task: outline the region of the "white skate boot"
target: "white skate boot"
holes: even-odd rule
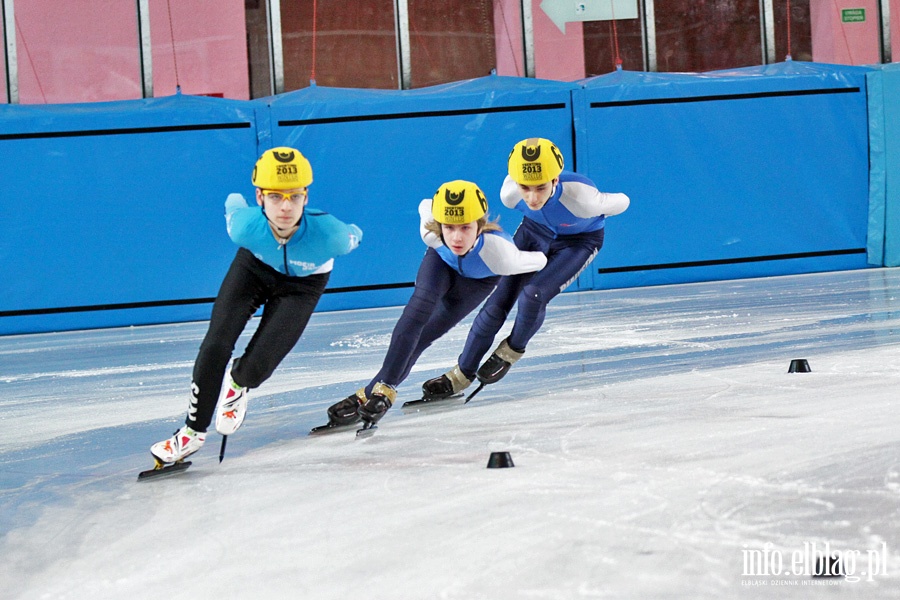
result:
[[[180,429],[170,438],[159,442],[151,446],[151,452],[158,462],[166,465],[175,463],[183,460],[187,457],[196,452],[202,447],[205,441],[206,432],[197,432],[185,425]]]
[[[249,389],[241,387],[233,381],[229,371],[217,409],[216,422],[216,431],[224,436],[233,434],[241,425],[245,417],[249,395]]]

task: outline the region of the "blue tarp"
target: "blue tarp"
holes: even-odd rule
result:
[[[900,266],[900,63],[881,66],[868,76],[870,89],[869,104],[871,136],[870,205],[869,209],[872,252],[883,251],[883,266]],[[880,232],[881,238],[876,237]]]
[[[1,107],[0,162],[5,191],[0,213],[5,232],[0,240],[0,279],[4,288],[0,300],[0,333],[146,323],[209,318],[209,305],[179,304],[183,301],[214,297],[234,250],[225,232],[223,203],[227,193],[238,187],[250,188],[250,171],[256,154],[254,110],[246,102],[179,96],[165,98],[81,105]]]
[[[865,68],[790,62],[761,67],[696,74],[665,74],[621,71],[583,81],[574,102],[579,167],[605,189],[629,192],[634,202],[625,217],[611,221],[595,287],[672,283],[703,279],[764,275],[864,267],[867,229],[868,169]]]
[[[248,102],[180,96],[138,101],[52,106],[0,106],[0,171],[7,189],[0,213],[6,231],[0,242],[0,334],[204,319],[235,249],[225,233],[222,203],[229,192],[253,193],[249,173],[260,151],[278,145],[298,146],[310,159],[315,173],[309,202],[363,228],[363,246],[347,257],[338,258],[321,310],[379,306],[406,302],[424,247],[418,236],[417,204],[445,181],[462,177],[480,184],[506,231],[514,230],[520,215],[500,205],[498,194],[510,148],[522,138],[538,136],[555,140],[570,167],[592,178],[604,191],[623,191],[633,199],[629,211],[608,221],[606,243],[594,265],[570,289],[593,289],[867,267],[882,246],[886,261],[900,261],[900,223],[897,218],[895,139],[900,139],[900,79],[891,67],[878,71],[883,103],[884,175],[869,170],[869,127],[877,128],[878,112],[866,103],[868,68],[792,63],[699,74],[615,73],[574,83],[492,76],[409,91],[311,88]],[[880,162],[873,136],[872,163]]]

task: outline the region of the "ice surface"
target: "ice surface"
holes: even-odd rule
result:
[[[137,471],[150,467],[149,445],[173,432],[184,418],[192,361],[207,323],[0,337],[0,598],[291,598],[318,599],[820,598],[900,598],[900,270],[872,270],[597,292],[564,294],[551,304],[545,325],[505,380],[482,391],[470,404],[411,413],[392,408],[374,437],[359,441],[350,433],[310,439],[305,432],[324,421],[325,407],[352,392],[378,370],[401,308],[316,314],[300,343],[270,380],[255,391],[244,427],[230,439],[225,462],[217,463],[219,436],[213,433],[187,473],[151,483],[136,483]],[[464,341],[469,319],[426,352],[399,394],[400,401],[416,398],[421,382],[451,367]],[[826,548],[850,560],[858,552],[851,577],[819,579],[791,558]],[[781,558],[782,575],[747,573],[747,558],[762,556],[773,571]],[[491,451],[510,451],[516,467],[485,469]],[[786,373],[793,358],[808,358],[812,373]]]

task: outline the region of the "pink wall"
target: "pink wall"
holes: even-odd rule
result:
[[[524,77],[524,51],[520,0],[494,0],[493,10],[497,68],[497,75],[515,76]]]
[[[900,62],[900,0],[890,0],[890,13],[891,17],[890,22],[891,52],[891,62]]]
[[[860,65],[878,64],[880,60],[879,37],[879,15],[878,0],[839,0],[817,1],[813,0],[810,4],[810,13],[812,40],[813,61],[817,62],[837,64]],[[866,22],[858,22],[842,23],[841,18],[841,9],[865,8]]]
[[[7,94],[5,62],[6,61],[0,60],[0,103],[7,103]]]
[[[104,0],[81,0],[76,8],[62,10],[52,2],[16,2],[19,102],[25,104],[89,102],[141,98],[136,3]]]
[[[535,73],[536,78],[570,81],[585,78],[583,27],[581,22],[566,23],[564,35],[540,7],[541,0],[531,0],[532,4],[534,35]]]
[[[249,99],[249,83],[244,0],[183,0],[168,3],[164,0],[150,0],[150,9],[154,97],[173,95],[176,90],[176,69],[182,93],[195,95],[210,94],[235,99]],[[171,7],[172,26],[170,31],[167,5]],[[173,36],[175,49],[174,56],[172,49]]]

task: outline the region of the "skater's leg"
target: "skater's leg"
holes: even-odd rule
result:
[[[570,285],[593,260],[602,245],[602,230],[592,238],[576,243],[552,249],[548,256],[547,266],[536,274],[523,288],[518,300],[518,309],[513,328],[507,340],[510,347],[517,352],[523,352],[531,339],[542,326],[546,313],[546,308],[550,301]]]
[[[205,432],[209,426],[218,400],[224,375],[236,343],[248,321],[257,310],[265,298],[264,286],[250,267],[250,260],[255,260],[248,251],[241,249],[237,253],[221,286],[213,306],[209,328],[200,347],[193,369],[191,405],[185,424],[197,431]]]
[[[414,292],[404,309],[393,330],[389,347],[380,370],[366,387],[366,396],[370,394],[374,385],[381,381],[396,388],[405,377],[415,360],[413,356],[425,329],[441,300],[448,292],[455,280],[456,274],[433,249],[429,249],[424,256],[417,273]]]
[[[255,388],[268,379],[287,354],[292,350],[301,336],[324,290],[328,280],[328,273],[300,278],[293,278],[288,282],[279,281],[275,285],[271,296],[264,306],[262,317],[256,331],[249,342],[241,357],[235,360],[230,374],[237,385],[247,388]]]
[[[398,385],[408,377],[410,371],[425,350],[459,323],[484,301],[496,286],[500,278],[498,275],[482,279],[457,278],[455,285],[449,290],[426,324],[418,341],[397,384]]]
[[[470,330],[463,350],[458,359],[458,365],[462,373],[469,379],[473,379],[482,358],[490,349],[496,335],[502,327],[515,303],[520,291],[533,275],[533,273],[523,274],[503,277],[494,292],[490,295],[474,320]]]

